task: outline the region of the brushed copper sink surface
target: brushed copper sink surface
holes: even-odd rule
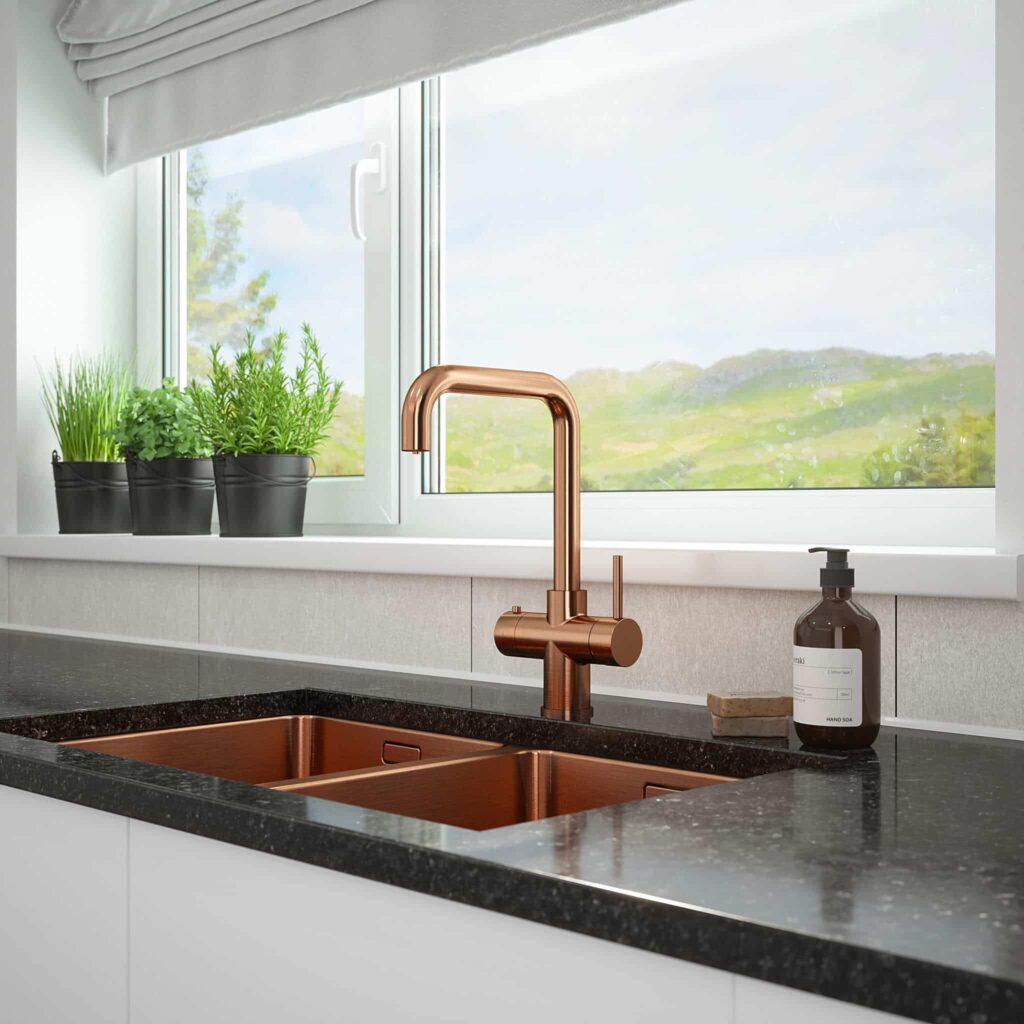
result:
[[[298,715],[178,728],[69,741],[64,745],[244,782],[263,784],[286,780],[307,779],[313,776],[497,749],[499,744],[417,731],[316,716]]]
[[[488,753],[458,757],[431,764],[411,764],[385,769],[360,771],[341,776],[280,784],[274,788],[468,829],[485,830],[736,780],[729,777],[549,751],[506,748]]]

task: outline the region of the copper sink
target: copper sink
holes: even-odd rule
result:
[[[507,747],[491,742],[317,716],[299,715],[168,729],[70,741],[61,745],[80,748],[434,822],[476,830],[484,830],[732,781],[729,777],[558,752]]]
[[[169,729],[71,741],[62,744],[238,781],[261,784],[433,758],[468,754],[497,748],[499,744],[398,728],[313,716],[299,715]]]
[[[273,788],[468,829],[484,830],[732,781],[729,777],[542,750],[504,749],[488,753],[460,757],[430,764],[413,764],[277,785]]]

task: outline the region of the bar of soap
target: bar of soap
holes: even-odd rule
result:
[[[722,718],[765,717],[778,717],[792,715],[793,709],[792,697],[781,692],[772,691],[752,693],[735,692],[707,693],[707,705],[712,714]]]
[[[721,717],[712,713],[712,736],[717,737],[787,737],[789,733],[789,718],[784,716],[756,717]]]

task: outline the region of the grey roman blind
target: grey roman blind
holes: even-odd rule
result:
[[[131,0],[74,0],[57,27],[79,76],[97,98],[107,103],[107,172],[193,144],[345,101],[576,31],[665,6],[681,0]]]

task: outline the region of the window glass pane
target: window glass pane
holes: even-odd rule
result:
[[[698,0],[446,76],[445,361],[547,370],[567,380],[583,412],[583,481],[590,490],[992,485],[994,481],[994,20],[992,0]],[[542,405],[454,396],[447,403],[446,490],[536,490],[550,487],[550,428]]]
[[[364,470],[363,249],[349,229],[349,168],[363,153],[363,105],[354,103],[246,132],[187,151],[187,296],[188,378],[206,376],[210,343],[221,342],[229,356],[243,341],[246,328],[252,328],[261,342],[280,328],[288,332],[290,360],[298,361],[302,322],[308,321],[323,347],[332,376],[344,380],[340,406],[316,465],[320,476],[361,476]]]

